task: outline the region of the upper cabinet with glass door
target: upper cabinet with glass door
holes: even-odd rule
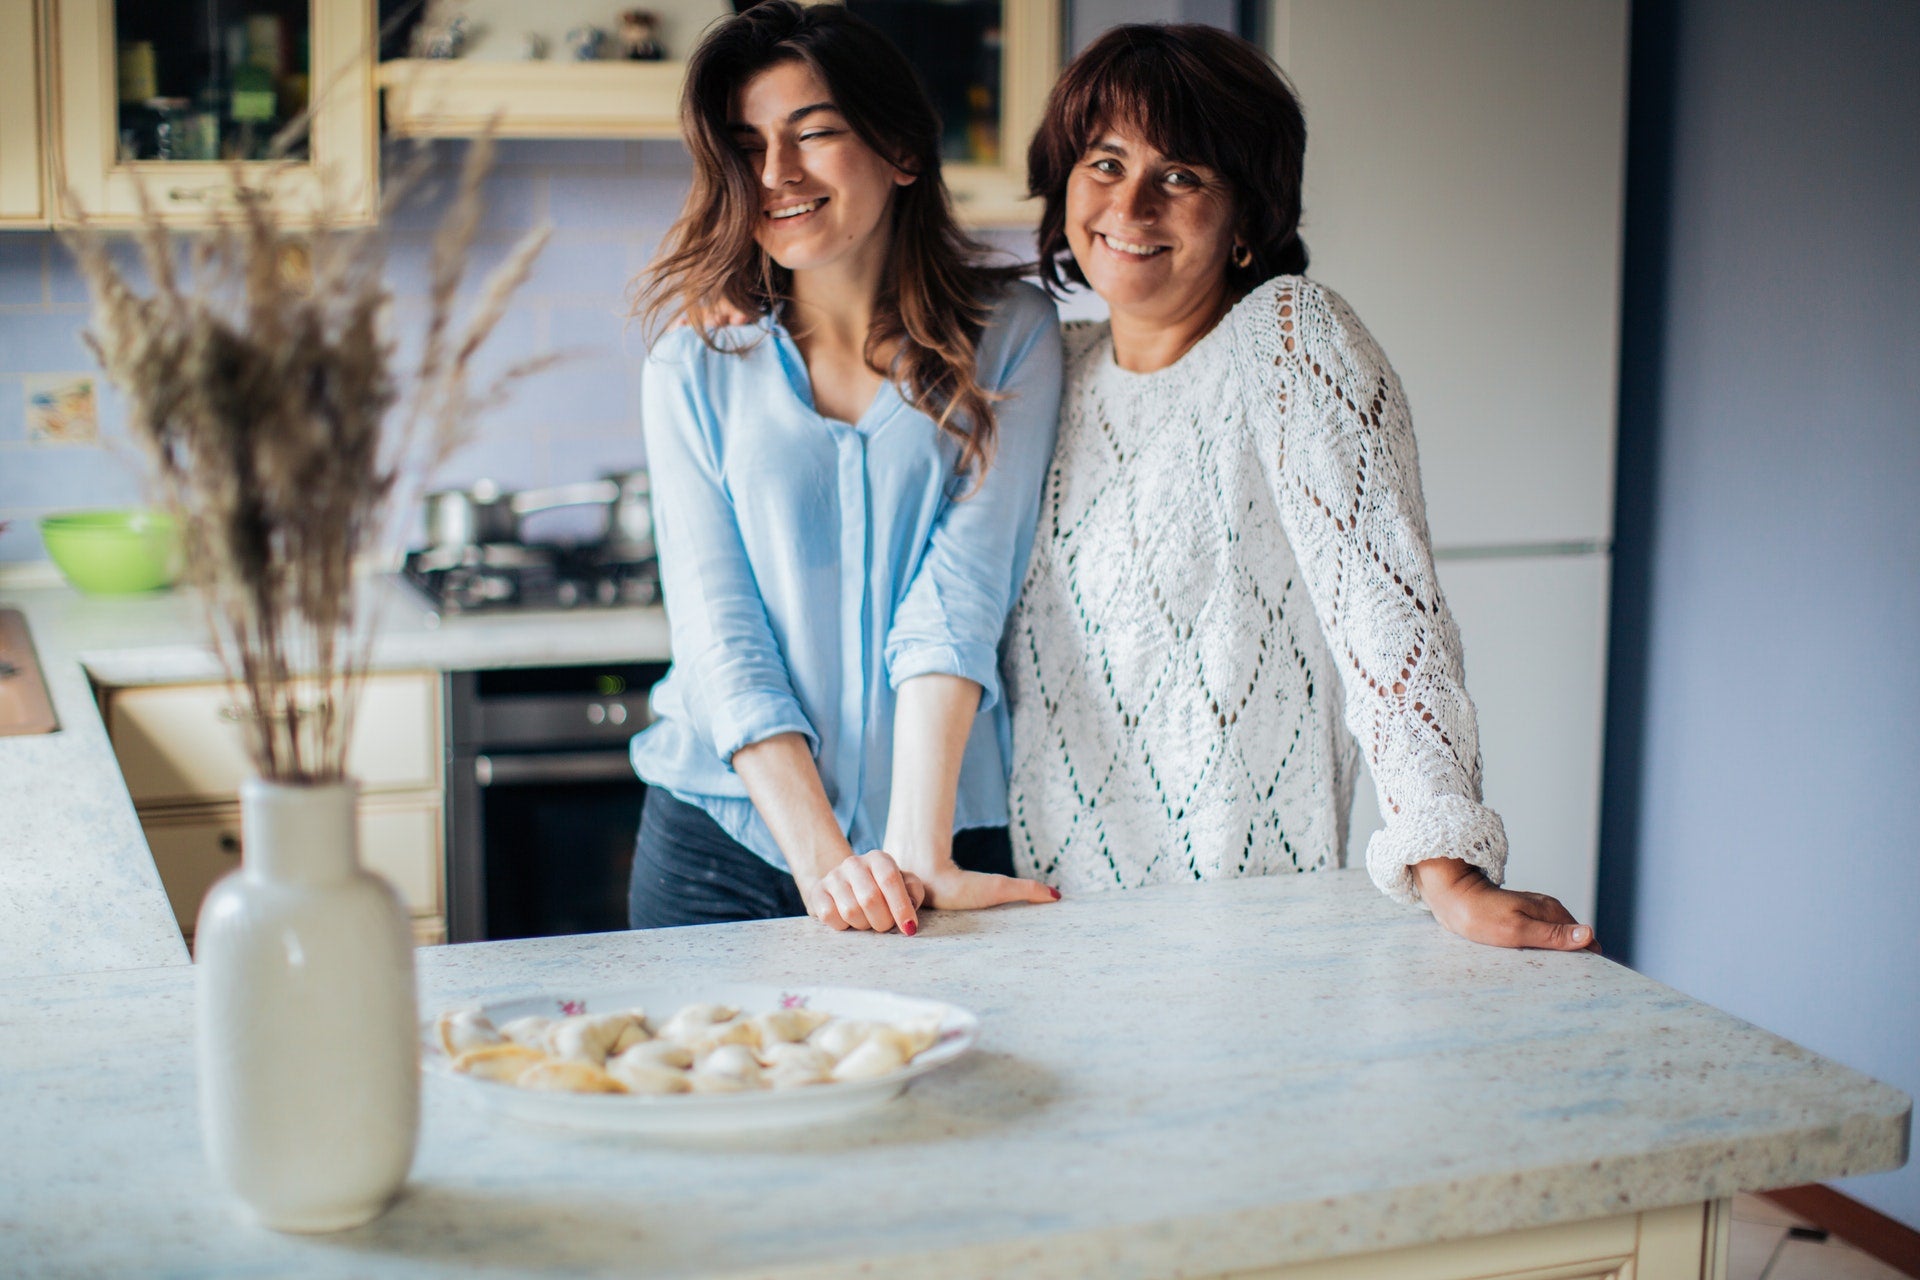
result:
[[[1025,200],[1026,151],[1060,66],[1062,14],[1059,0],[845,0],[850,10],[880,27],[902,49],[920,73],[943,122],[943,166],[961,218],[975,225],[1033,226],[1038,209]]]
[[[459,38],[437,34],[439,57],[396,58],[381,64],[388,130],[411,136],[464,136],[479,132],[491,119],[504,137],[679,138],[677,108],[686,59],[707,27],[750,0],[663,0],[644,14],[649,48],[638,57],[613,0],[546,0],[534,10],[519,0],[463,0]],[[961,217],[974,225],[1032,225],[1037,215],[1023,200],[1025,151],[1061,62],[1062,0],[846,0],[852,10],[883,28],[920,71],[944,120],[944,168]],[[435,38],[411,38],[411,45],[432,47]]]
[[[234,203],[238,187],[270,190],[282,216],[297,222],[326,208],[334,222],[369,222],[377,214],[378,159],[374,94],[374,0],[50,0],[52,65],[52,197],[57,221],[84,213],[105,225],[125,225],[139,218],[141,184],[165,220],[180,225],[204,224]],[[287,130],[312,105],[310,129]]]

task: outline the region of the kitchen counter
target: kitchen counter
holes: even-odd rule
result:
[[[84,596],[64,587],[0,586],[0,602],[24,611],[61,729],[51,734],[0,739],[0,979],[187,964],[188,956],[113,753],[90,684],[143,685],[220,680],[196,596],[184,591],[115,598]],[[409,589],[390,577],[365,579],[362,614],[377,614],[380,626],[372,663],[379,670],[449,670],[665,658],[667,651],[666,615],[658,608],[436,619]]]
[[[1071,898],[1059,904],[927,917],[919,938],[830,933],[806,920],[437,948],[417,952],[423,1009],[622,981],[742,980],[875,986],[964,1004],[983,1019],[976,1051],[918,1081],[898,1103],[852,1123],[761,1137],[671,1143],[538,1127],[469,1109],[441,1079],[427,1080],[422,1139],[409,1192],[383,1220],[337,1237],[287,1237],[249,1225],[213,1186],[198,1143],[193,1092],[191,970],[177,967],[0,984],[0,1077],[9,1083],[0,1116],[0,1232],[13,1273],[424,1277],[548,1271],[577,1275],[1134,1277],[1207,1275],[1563,1224],[1896,1167],[1905,1158],[1911,1105],[1905,1096],[1594,955],[1501,951],[1468,944],[1381,897],[1359,869]],[[1370,1259],[1354,1275],[1388,1274]]]

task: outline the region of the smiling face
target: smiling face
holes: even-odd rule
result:
[[[1130,128],[1110,127],[1099,131],[1067,179],[1064,229],[1070,249],[1088,283],[1116,315],[1143,322],[1174,323],[1202,313],[1214,314],[1227,294],[1227,270],[1234,241],[1235,204],[1227,183],[1213,170],[1163,156]]]
[[[730,108],[729,133],[759,181],[762,201],[754,238],[776,263],[795,272],[861,265],[885,257],[887,214],[894,187],[913,182],[913,175],[902,173],[854,133],[816,71],[804,62],[788,61],[756,74],[736,92]]]

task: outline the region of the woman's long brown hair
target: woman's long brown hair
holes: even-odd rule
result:
[[[714,27],[690,58],[680,110],[683,135],[694,160],[694,178],[685,206],[644,279],[637,308],[651,334],[672,318],[685,317],[711,347],[724,350],[706,316],[718,304],[761,317],[791,295],[791,273],[771,260],[754,238],[765,197],[756,174],[728,131],[732,97],[753,75],[784,62],[803,62],[819,76],[856,136],[916,181],[892,191],[890,247],[864,352],[868,367],[895,382],[905,398],[960,443],[959,472],[983,470],[992,456],[994,395],[978,384],[975,352],[997,285],[1016,276],[1018,271],[984,265],[985,249],[958,229],[941,174],[939,120],[909,62],[876,27],[835,4],[800,5],[790,0],[766,0]]]

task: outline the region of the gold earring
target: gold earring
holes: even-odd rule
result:
[[[1235,266],[1243,270],[1247,269],[1252,265],[1254,256],[1250,246],[1243,243],[1235,243],[1232,252],[1232,260]]]

